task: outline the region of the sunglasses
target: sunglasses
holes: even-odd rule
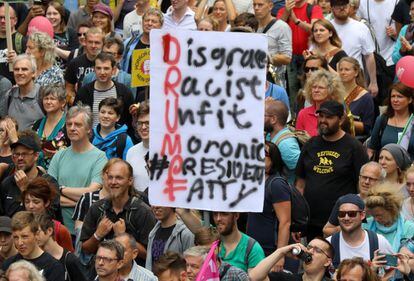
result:
[[[359,210],[360,211],[339,211],[338,213],[338,217],[340,218],[344,218],[347,214],[349,218],[354,218],[361,212],[363,212]]]
[[[77,33],[78,38],[79,37],[84,36],[86,36],[86,33]]]
[[[319,68],[317,67],[304,67],[304,71],[305,73],[312,72],[319,70]]]

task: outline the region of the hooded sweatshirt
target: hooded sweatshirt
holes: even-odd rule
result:
[[[117,157],[125,160],[127,152],[133,145],[131,138],[127,134],[127,125],[121,125],[123,126],[117,124],[114,131],[113,131],[104,138],[100,134],[101,127],[99,123],[93,130],[94,134],[92,144],[98,148],[106,153],[106,157],[109,159]],[[123,147],[122,155],[117,155],[117,147]],[[124,140],[126,141],[122,141],[122,137]]]

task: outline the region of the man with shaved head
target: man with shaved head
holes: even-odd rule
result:
[[[300,154],[300,148],[297,139],[289,129],[286,124],[289,113],[287,106],[281,101],[267,98],[265,104],[265,112],[264,129],[266,133],[266,140],[276,144],[281,154],[282,159],[286,168],[287,175],[289,183],[293,183],[295,175],[294,171]]]

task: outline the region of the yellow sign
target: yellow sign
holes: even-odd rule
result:
[[[150,49],[146,49],[138,50],[134,50],[133,52],[132,59],[131,74],[132,78],[131,85],[133,87],[137,87],[148,86],[150,82]]]

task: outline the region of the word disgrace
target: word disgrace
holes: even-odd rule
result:
[[[151,205],[177,207],[219,211],[261,212],[263,208],[264,188],[264,141],[263,137],[264,117],[264,98],[266,78],[266,64],[267,38],[262,34],[253,34],[185,31],[173,30],[152,30],[150,36],[151,43],[150,76],[150,105],[152,109],[150,113],[151,124],[150,131],[150,159],[149,168],[150,174],[149,197]]]

